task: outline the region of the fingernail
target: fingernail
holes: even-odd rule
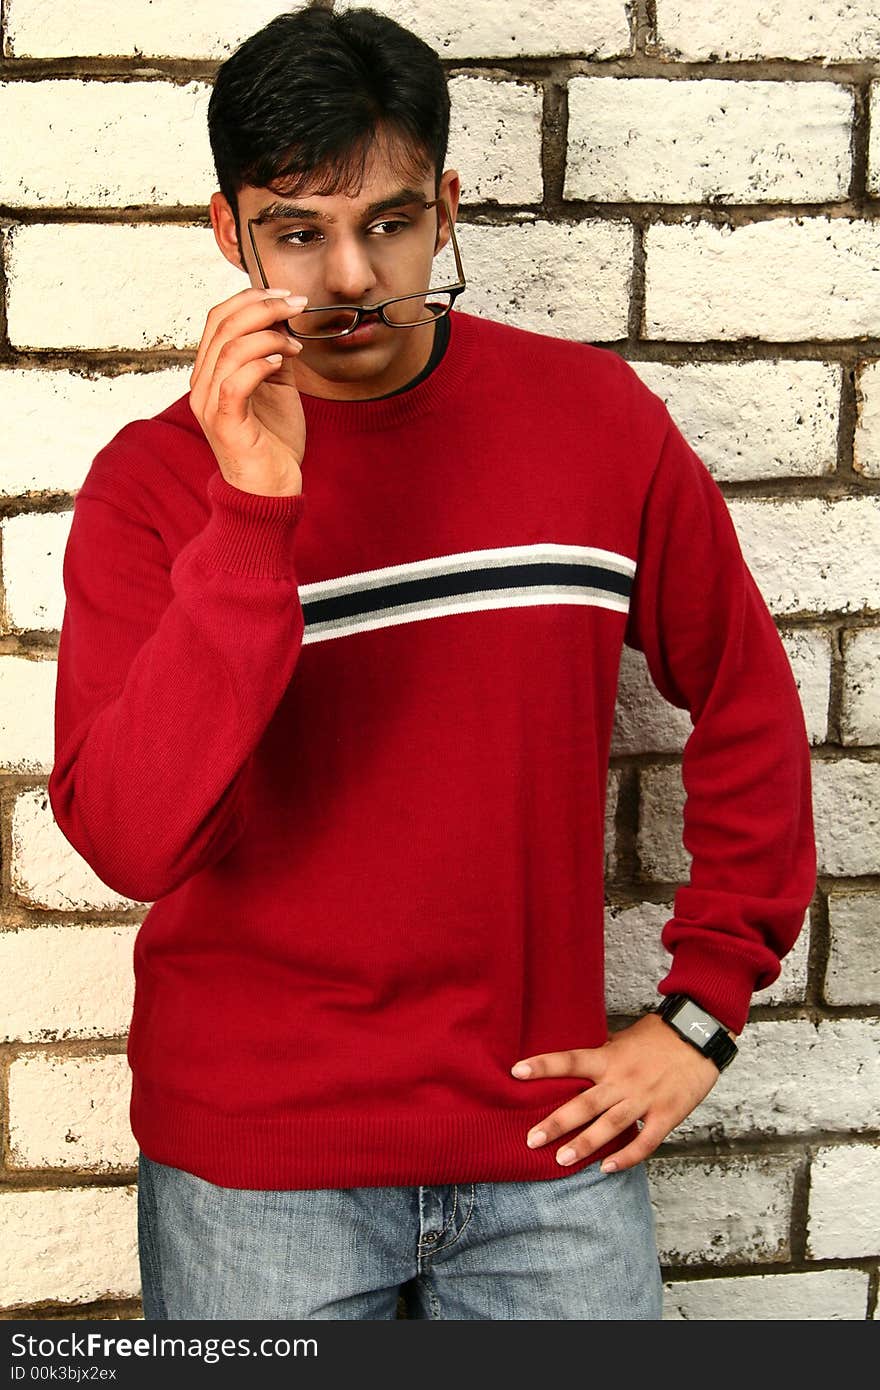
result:
[[[303,306],[308,302],[308,298],[304,296],[289,296],[286,301],[291,308],[299,308]]]
[[[558,1162],[563,1165],[571,1163],[576,1157],[576,1151],[572,1148],[567,1147],[558,1151],[556,1157]]]
[[[618,1165],[613,1159],[606,1159],[600,1164],[601,1171],[607,1173],[617,1171]]]
[[[262,292],[265,296],[281,298],[289,296],[292,292],[288,289],[278,288],[264,289]]]
[[[535,1147],[545,1142],[547,1138],[545,1131],[537,1130],[528,1135],[527,1140],[528,1147]]]
[[[531,1073],[531,1067],[525,1062],[516,1063],[512,1068],[512,1074],[518,1077],[528,1077]]]

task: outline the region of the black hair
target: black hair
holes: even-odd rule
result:
[[[437,196],[447,151],[450,105],[446,76],[437,52],[413,33],[370,7],[339,12],[310,8],[278,15],[248,39],[218,68],[208,110],[209,136],[219,187],[232,208],[239,244],[241,239],[237,193],[243,185],[266,188],[291,197],[309,187],[316,195],[358,195],[369,154],[381,143],[403,178],[433,169]]]

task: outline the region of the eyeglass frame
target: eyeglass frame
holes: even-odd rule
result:
[[[382,321],[389,326],[397,328],[410,328],[427,324],[430,320],[407,324],[396,323],[388,319],[385,313],[386,306],[406,299],[423,298],[432,293],[449,292],[451,296],[449,305],[433,317],[438,319],[448,314],[454,306],[456,299],[465,289],[467,284],[464,274],[453,220],[446,198],[442,196],[426,202],[422,206],[427,209],[442,203],[446,213],[458,278],[456,282],[441,286],[430,286],[428,290],[407,295],[391,297],[374,305],[340,304],[312,307],[299,311],[297,317],[307,313],[352,311],[357,314],[352,326],[332,333],[307,334],[291,329],[288,320],[283,320],[283,325],[289,336],[298,339],[317,340],[350,335],[359,327],[365,315],[378,313]],[[268,289],[269,285],[256,244],[252,225],[261,221],[260,216],[247,219],[248,235],[264,289]]]

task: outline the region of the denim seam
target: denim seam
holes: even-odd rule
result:
[[[470,1204],[461,1228],[453,1237],[443,1245],[431,1246],[426,1252],[430,1257],[442,1251],[449,1248],[457,1242],[464,1232],[471,1219],[474,1207],[475,1197],[475,1183],[470,1183]],[[447,1226],[451,1223],[454,1216],[458,1200],[458,1184],[456,1184],[453,1211]]]

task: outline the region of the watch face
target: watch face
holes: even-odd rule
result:
[[[719,1025],[714,1024],[700,1008],[690,1001],[686,1001],[683,1006],[676,1011],[671,1020],[679,1031],[683,1033],[703,1049],[719,1031]]]

